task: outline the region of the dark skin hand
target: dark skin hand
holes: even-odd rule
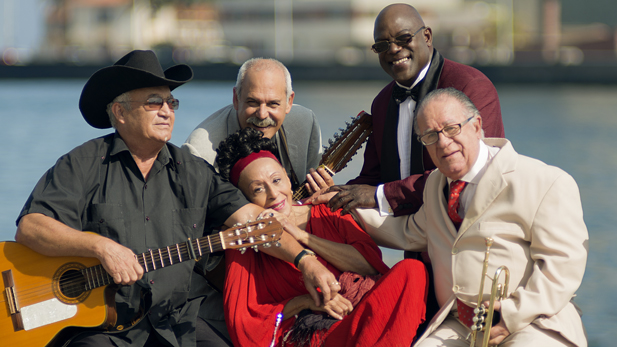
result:
[[[333,212],[342,207],[341,215],[350,213],[353,208],[373,208],[377,206],[375,199],[375,195],[377,187],[368,185],[337,185],[329,188],[326,192],[339,192],[329,200],[328,205]]]

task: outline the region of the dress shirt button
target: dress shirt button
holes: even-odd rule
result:
[[[458,285],[455,285],[453,288],[453,292],[456,294],[459,292],[460,288]]]
[[[459,252],[459,249],[456,247],[455,246],[452,250],[452,254],[455,255]]]
[[[151,220],[150,219],[147,215],[146,220],[147,221]]]
[[[193,224],[193,225],[194,230],[197,226],[196,224]]]
[[[144,186],[144,189],[147,189],[148,187],[146,183]]]
[[[150,284],[154,284],[154,280],[150,280],[149,282]]]

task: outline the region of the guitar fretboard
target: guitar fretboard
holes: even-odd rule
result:
[[[148,272],[183,262],[189,260],[198,258],[206,254],[224,250],[224,248],[221,243],[219,235],[210,235],[200,238],[180,243],[155,250],[150,250],[147,252],[136,255],[138,261],[144,270]],[[92,267],[86,268],[81,271],[85,279],[86,291],[113,283],[113,278],[105,270],[102,265],[97,265]]]

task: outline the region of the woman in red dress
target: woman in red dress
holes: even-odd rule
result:
[[[324,205],[299,205],[292,201],[291,185],[285,170],[273,153],[278,153],[273,141],[262,138],[262,133],[249,127],[233,135],[219,145],[217,160],[221,176],[236,185],[250,201],[265,208],[263,216],[274,215],[294,238],[306,247],[293,264],[251,249],[242,254],[236,251],[226,251],[225,255],[227,272],[224,291],[226,323],[234,346],[411,346],[418,325],[424,321],[427,280],[427,275],[423,264],[414,260],[403,260],[390,269],[382,262],[380,250],[368,235],[360,228],[349,214],[341,216],[340,211],[332,212]],[[333,284],[334,294],[329,301],[316,303],[307,290],[300,270],[303,258],[314,256],[339,280]]]

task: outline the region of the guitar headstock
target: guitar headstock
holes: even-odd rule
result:
[[[274,217],[254,221],[250,221],[244,224],[235,226],[226,230],[219,232],[221,243],[224,249],[237,249],[244,253],[249,246],[258,252],[258,245],[268,249],[273,243],[277,246],[280,246],[279,240],[283,231],[283,227]]]

